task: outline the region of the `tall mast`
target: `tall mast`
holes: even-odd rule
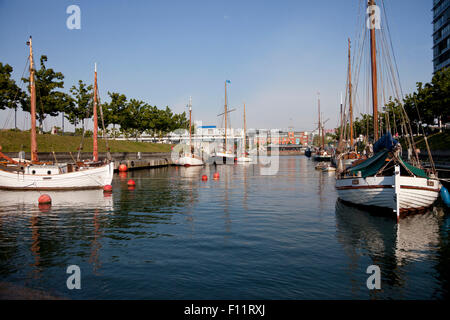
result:
[[[94,126],[93,131],[93,161],[96,162],[98,161],[98,144],[97,139],[98,133],[98,129],[97,108],[97,66],[95,62],[95,67],[94,88],[94,96],[93,117]]]
[[[31,116],[31,162],[38,162],[37,148],[36,129],[36,92],[34,76],[34,64],[32,46],[32,37],[30,36],[28,43],[30,50],[30,92],[31,108],[30,112]]]
[[[354,141],[353,138],[354,137],[353,130],[353,119],[352,98],[352,88],[351,67],[351,42],[349,37],[348,42],[348,70],[349,86],[348,91],[349,89],[349,108],[350,128],[350,144],[352,150],[353,148]]]
[[[192,133],[191,125],[191,121],[192,107],[191,98],[190,96],[189,103],[189,140],[190,150],[192,154],[192,144],[191,131]]]
[[[319,120],[318,118],[319,126],[319,144],[320,144],[322,132],[321,133],[322,129],[321,121],[320,112],[321,114],[320,109],[320,93],[318,93],[318,114]],[[323,148],[323,145],[322,146]]]
[[[371,57],[372,83],[372,92],[373,112],[373,116],[374,138],[374,142],[378,140],[378,104],[377,81],[377,71],[376,48],[376,38],[374,22],[370,21],[370,37],[371,45],[370,43]],[[376,5],[374,0],[369,0],[368,4],[369,8]],[[370,19],[373,13],[369,12],[369,17]]]
[[[227,151],[227,90],[226,92],[227,87],[226,84],[227,82],[225,81],[225,113],[225,133],[224,150],[225,154]]]
[[[246,121],[245,106],[245,102],[244,104],[244,139],[243,143],[244,147],[244,158],[246,154]]]

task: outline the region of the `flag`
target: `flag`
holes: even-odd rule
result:
[[[231,81],[230,80],[226,80],[226,84],[227,83],[231,84]]]

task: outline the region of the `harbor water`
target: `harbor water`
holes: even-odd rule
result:
[[[334,299],[449,299],[450,263],[449,216],[440,202],[426,213],[405,218],[398,225],[395,219],[381,216],[342,203],[337,200],[334,174],[316,171],[311,160],[303,156],[279,157],[278,171],[263,176],[261,166],[255,164],[194,167],[168,167],[115,174],[112,194],[104,194],[102,190],[65,192],[46,192],[54,199],[51,206],[37,206],[38,192],[0,191],[0,285],[43,292],[53,297],[75,299]],[[367,267],[377,265],[381,273],[380,290],[369,290],[367,286]],[[67,267],[77,265],[81,272],[81,288],[69,290]],[[127,185],[128,178],[136,181],[136,187],[130,189]],[[219,172],[221,178],[213,180],[213,172]],[[208,175],[208,181],[201,181],[201,175]]]

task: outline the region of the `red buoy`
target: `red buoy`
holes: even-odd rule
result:
[[[38,202],[40,204],[51,204],[51,197],[47,194],[43,194],[39,197]]]
[[[216,180],[220,178],[220,176],[218,172],[217,172],[213,174],[213,179],[217,179]]]
[[[202,181],[207,181],[208,179],[207,175],[202,175],[202,179],[201,177]]]
[[[126,172],[128,169],[126,165],[124,164],[120,164],[119,167],[119,171],[122,172]]]
[[[135,186],[135,181],[131,179],[127,181],[129,182],[127,183],[129,187],[130,186]]]
[[[110,185],[106,185],[103,187],[103,191],[106,192],[112,192],[112,186]]]

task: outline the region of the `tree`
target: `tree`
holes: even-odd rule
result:
[[[72,98],[73,103],[66,106],[64,111],[66,119],[72,124],[76,127],[76,126],[86,118],[88,118],[91,104],[91,100],[93,96],[93,86],[84,84],[82,80],[78,80],[78,86],[73,85],[70,91],[73,97]]]
[[[63,88],[64,82],[64,75],[60,72],[56,72],[52,69],[47,69],[45,63],[47,60],[47,56],[42,55],[40,59],[40,69],[35,72],[36,98],[36,111],[38,118],[40,127],[42,128],[43,122],[48,115],[53,117],[58,115],[58,113],[63,112],[72,101],[71,97],[67,93],[55,90],[59,88]],[[21,107],[25,111],[30,112],[30,102]],[[29,83],[29,78],[24,78],[22,79],[25,83]],[[30,90],[29,85],[28,88]]]
[[[104,103],[101,105],[102,107],[104,118],[105,123],[105,127],[107,127],[112,123],[114,130],[116,125],[120,125],[122,121],[123,114],[127,106],[127,99],[125,95],[114,92],[108,92],[108,94],[111,99],[111,103]]]
[[[24,106],[27,102],[27,98],[26,93],[19,88],[11,77],[13,69],[9,64],[3,65],[0,61],[0,110],[8,108],[16,109],[20,106]]]

